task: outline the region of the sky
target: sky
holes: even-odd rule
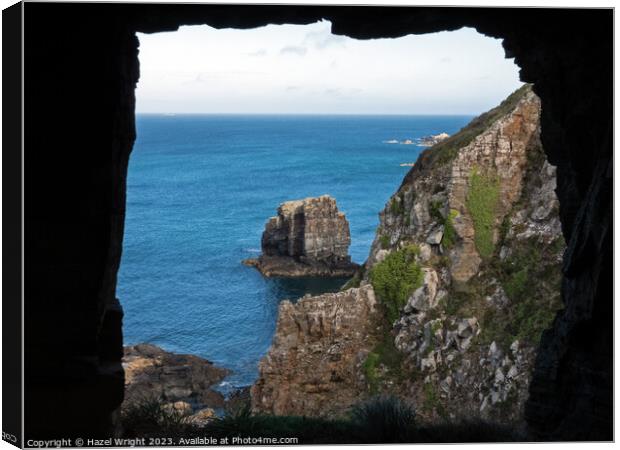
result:
[[[394,39],[359,40],[331,34],[329,22],[323,21],[308,25],[274,25],[248,30],[216,30],[207,26],[185,26],[174,32],[138,35],[140,43],[140,78],[136,92],[138,113],[230,113],[263,114],[293,113],[306,114],[478,114],[495,106],[522,84],[518,78],[518,68],[512,59],[505,59],[501,41],[483,36],[472,29],[464,28],[456,31],[410,36]]]

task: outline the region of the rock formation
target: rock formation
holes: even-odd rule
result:
[[[266,277],[298,277],[309,276],[332,277],[351,277],[359,266],[351,261],[348,251],[350,240],[349,225],[344,213],[338,211],[335,199],[325,195],[320,197],[284,202],[278,209],[278,215],[268,220],[261,240],[262,254],[258,259],[249,259],[244,261],[245,264],[257,267]]]
[[[546,162],[540,141],[540,100],[526,84],[496,108],[475,119],[460,132],[425,151],[386,206],[368,260],[356,278],[361,287],[330,296],[307,298],[298,305],[285,304],[281,309],[278,328],[272,349],[261,367],[260,378],[254,389],[253,406],[258,410],[286,414],[339,414],[349,404],[379,392],[392,393],[414,402],[422,419],[481,417],[496,421],[521,422],[537,347],[542,330],[550,326],[556,311],[560,308],[560,262],[565,245],[561,235],[555,184],[555,168]],[[311,304],[313,317],[332,317],[327,313],[338,307],[334,299],[352,296],[361,291],[376,297],[379,310],[386,312],[384,320],[359,317],[353,329],[343,328],[335,342],[329,333],[310,333],[310,327],[297,326]],[[327,350],[341,342],[354,343],[360,335],[366,336],[356,357],[331,359]],[[329,372],[348,375],[346,389],[328,379]],[[413,274],[404,297],[398,291],[405,274]],[[340,319],[334,316],[327,329]]]
[[[372,331],[368,325],[376,320],[376,301],[372,287],[367,285],[358,289],[354,288],[343,292],[326,294],[314,297],[306,297],[294,304],[286,300],[280,303],[276,333],[270,350],[259,364],[260,378],[253,386],[251,391],[253,411],[274,414],[291,414],[313,416],[345,412],[357,400],[365,388],[365,382],[359,371],[370,349],[368,345]]]
[[[133,404],[153,399],[163,402],[165,408],[172,409],[185,416],[191,416],[191,420],[198,422],[203,421],[213,416],[213,409],[224,407],[224,398],[222,394],[213,390],[213,386],[221,381],[230,371],[217,367],[207,360],[196,356],[170,353],[154,345],[148,344],[139,344],[125,347],[125,354],[123,358],[123,365],[125,372],[125,399],[123,405],[124,409]]]

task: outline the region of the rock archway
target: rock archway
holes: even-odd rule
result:
[[[114,426],[113,414],[123,399],[122,340],[122,309],[114,294],[122,246],[127,165],[135,137],[134,114],[134,91],[139,75],[137,32],[173,31],[182,25],[207,24],[216,28],[249,28],[270,24],[307,24],[323,19],[331,21],[333,32],[360,39],[393,37],[473,27],[483,34],[502,39],[506,52],[521,68],[521,80],[532,83],[542,102],[542,141],[550,163],[558,166],[558,193],[563,231],[569,246],[564,258],[563,300],[566,306],[542,340],[526,413],[533,439],[612,439],[612,358],[613,354],[612,279],[613,96],[612,63],[613,12],[606,10],[369,7],[75,4],[25,3],[25,15],[25,338],[26,438],[108,435]]]

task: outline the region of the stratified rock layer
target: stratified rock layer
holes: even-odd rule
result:
[[[365,383],[359,372],[369,350],[369,325],[375,315],[376,300],[371,285],[336,293],[304,298],[295,304],[285,300],[280,304],[276,332],[271,348],[259,365],[259,380],[251,387],[252,409],[256,412],[284,415],[325,416],[344,412],[356,401],[365,388]]]
[[[348,250],[351,241],[348,221],[343,213],[338,211],[335,199],[325,195],[320,197],[284,202],[278,209],[278,215],[269,219],[261,239],[262,255],[257,259],[244,260],[245,264],[257,267],[266,277],[297,277],[310,276],[333,277],[348,277],[354,274],[358,266],[351,262]]]

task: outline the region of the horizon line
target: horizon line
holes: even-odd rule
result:
[[[321,112],[263,112],[203,112],[140,112],[136,111],[135,115],[162,115],[166,116],[185,115],[209,115],[214,116],[216,115],[239,116],[243,115],[248,116],[284,116],[288,115],[293,116],[476,116],[482,113],[343,113]]]

